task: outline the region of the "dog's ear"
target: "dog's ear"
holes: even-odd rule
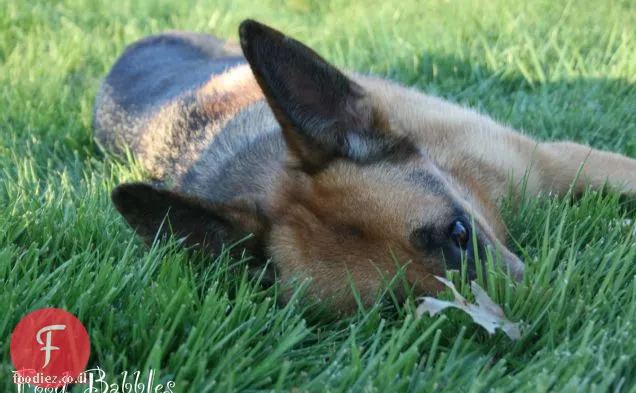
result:
[[[391,135],[381,116],[374,108],[364,89],[305,45],[255,21],[247,20],[240,25],[239,32],[243,52],[281,127],[288,146],[303,168],[308,172],[318,170],[334,157],[346,157],[362,163],[382,159],[388,154],[411,152],[415,147],[403,138]]]
[[[251,234],[255,235],[241,244],[240,248],[245,249],[258,254],[264,226],[264,220],[255,206],[240,202],[222,205],[210,205],[174,192],[157,188],[145,183],[128,183],[117,186],[112,193],[112,200],[117,209],[127,221],[147,243],[152,243],[155,238],[169,235],[173,235],[180,239],[189,247],[199,249],[204,248],[218,255],[224,245],[227,246]]]

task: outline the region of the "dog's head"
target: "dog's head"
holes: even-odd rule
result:
[[[463,257],[468,261],[469,271],[474,272],[474,256],[484,257],[488,248],[499,252],[506,267],[518,278],[523,273],[523,265],[503,244],[504,232],[494,206],[452,175],[441,170],[427,154],[427,145],[417,139],[419,109],[423,96],[402,87],[370,78],[345,75],[304,45],[256,22],[246,21],[240,27],[241,46],[255,77],[280,125],[289,152],[288,159],[276,180],[268,206],[257,206],[253,202],[237,201],[220,206],[208,204],[168,191],[141,184],[120,185],[113,193],[113,199],[120,212],[143,237],[151,240],[160,228],[186,238],[185,242],[192,246],[207,247],[216,253],[223,246],[254,233],[242,246],[260,257],[271,258],[282,280],[311,277],[311,294],[318,298],[337,296],[336,307],[346,311],[354,306],[349,286],[352,282],[366,303],[371,302],[387,280],[391,280],[400,266],[404,267],[405,276],[417,293],[434,292],[442,288],[432,275],[443,275],[444,269],[459,269]]]

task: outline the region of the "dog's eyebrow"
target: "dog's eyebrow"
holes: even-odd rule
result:
[[[445,194],[445,187],[443,182],[438,178],[429,172],[424,170],[415,170],[409,174],[408,178],[412,181],[416,182],[428,191],[437,195],[441,195]]]

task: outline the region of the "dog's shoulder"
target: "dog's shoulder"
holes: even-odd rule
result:
[[[128,46],[116,61],[104,80],[96,97],[93,114],[93,128],[97,141],[107,150],[119,152],[123,147],[135,150],[135,146],[142,133],[151,124],[157,127],[157,122],[170,122],[176,119],[161,115],[176,109],[186,110],[196,98],[196,91],[216,76],[222,74],[229,69],[245,62],[236,45],[207,34],[187,32],[169,32],[144,38]],[[171,124],[162,124],[158,126],[171,128]]]
[[[201,86],[214,75],[219,74],[229,68],[244,62],[243,57],[231,50],[227,50],[223,41],[213,36],[197,33],[174,32],[147,37],[129,46],[115,63],[105,79],[99,94],[115,100],[122,108],[129,110],[141,110],[171,99]]]

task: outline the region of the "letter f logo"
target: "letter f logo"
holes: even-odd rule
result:
[[[51,336],[53,330],[65,330],[66,325],[50,325],[44,327],[38,331],[36,335],[36,339],[38,343],[45,346],[40,349],[40,351],[45,351],[45,362],[42,368],[44,368],[49,364],[51,351],[54,350],[59,350],[59,348],[51,345]],[[42,342],[41,334],[46,332],[46,345]]]
[[[31,378],[31,384],[36,386],[36,390],[43,391],[69,391],[63,387],[79,377],[86,366],[90,355],[90,341],[86,330],[79,319],[65,310],[50,307],[35,310],[23,317],[15,328],[11,336],[10,347],[11,360],[15,369],[21,378],[32,377],[34,372],[39,378]]]

